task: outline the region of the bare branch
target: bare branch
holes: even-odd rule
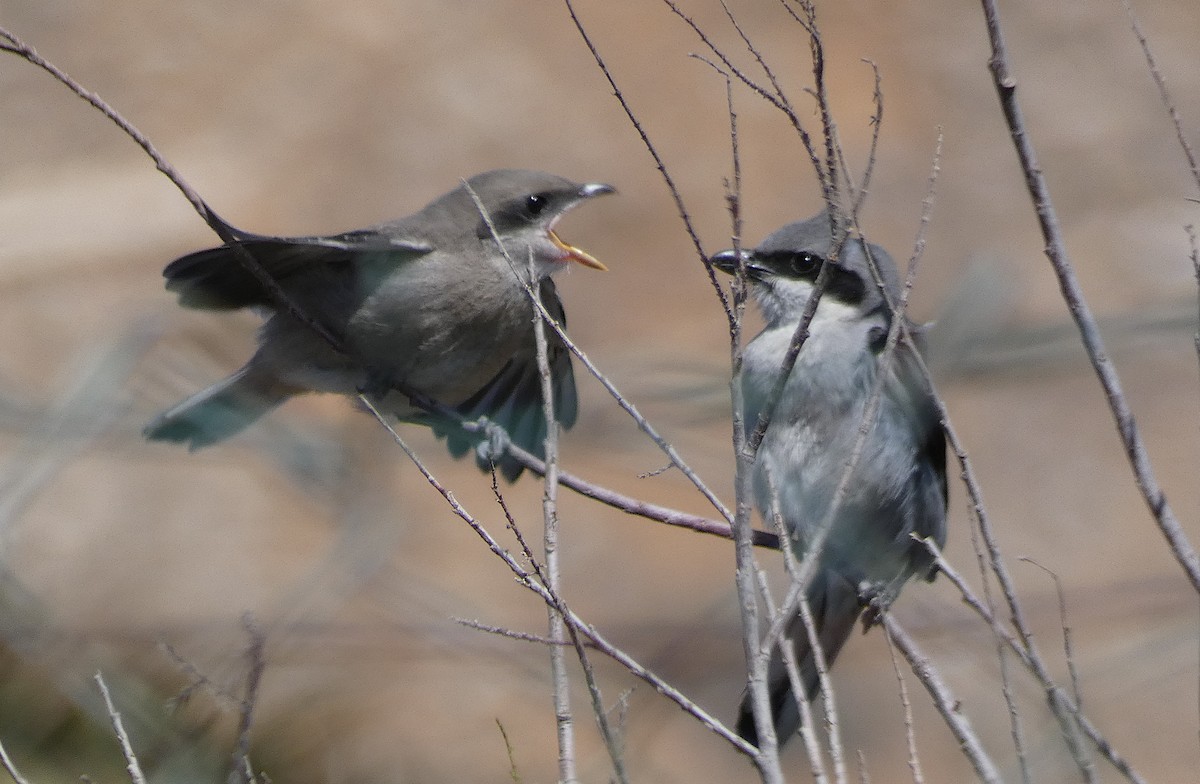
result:
[[[834,769],[835,780],[840,784],[847,782],[847,774],[842,746],[836,703],[832,681],[829,676],[829,666],[807,598],[802,595],[799,605],[799,613],[811,648],[818,680],[824,711],[829,750]]]
[[[875,107],[875,112],[870,119],[872,134],[866,164],[862,178],[856,190],[851,211],[853,215],[857,217],[868,193],[876,161],[883,116],[883,95],[881,85],[881,75],[878,65],[875,61],[863,58],[863,61],[871,67],[874,77],[873,103]],[[847,187],[854,188],[852,184],[847,175]],[[939,127],[939,147],[942,131]]]
[[[711,40],[693,19],[682,12],[672,0],[662,0],[670,9],[695,32],[705,46],[724,64],[726,70],[751,90],[784,114],[800,138],[812,164],[817,171],[821,171],[821,160],[812,141],[810,134],[804,128],[793,106],[780,96],[775,95],[744,74]]]
[[[567,640],[555,640],[543,635],[538,635],[497,626],[476,620],[454,617],[452,620],[466,627],[514,640],[534,643],[547,646],[568,646],[572,643]]]
[[[1145,57],[1149,71],[1171,120],[1180,146],[1188,162],[1195,183],[1200,189],[1200,167],[1195,153],[1187,139],[1177,107],[1168,92],[1165,80],[1159,68],[1148,41],[1141,28],[1138,18],[1133,9],[1131,0],[1121,0],[1130,23],[1132,31],[1137,39]]]
[[[102,696],[111,724],[119,742],[126,762],[127,771],[133,784],[146,784],[146,780],[131,744],[120,714],[113,703],[111,695],[102,674],[98,671],[94,677]]]
[[[522,778],[516,764],[514,750],[502,722],[496,718],[496,723],[504,743],[509,764],[509,775],[514,784],[521,784]]]
[[[230,780],[244,784],[254,784],[256,778],[249,757],[250,733],[253,722],[254,709],[257,703],[259,689],[266,664],[264,652],[265,644],[265,634],[254,620],[250,613],[246,613],[242,618],[243,627],[249,638],[246,654],[248,664],[245,691],[239,705],[239,722],[236,747],[233,759],[233,770]]]
[[[30,782],[21,775],[16,768],[14,763],[10,758],[2,743],[0,743],[0,762],[16,784],[30,784]],[[3,48],[1,44],[0,48]]]
[[[891,613],[885,611],[880,616],[882,624],[892,643],[909,664],[914,673],[933,699],[933,703],[958,742],[963,752],[971,763],[979,779],[988,784],[999,784],[1002,780],[994,764],[984,748],[966,716],[961,711],[961,704],[942,679],[937,671],[899,624]]]
[[[1017,82],[1010,72],[1007,52],[995,0],[982,0],[985,22],[992,50],[989,63],[998,97],[1021,165],[1046,244],[1046,253],[1057,277],[1064,300],[1076,323],[1084,346],[1105,394],[1137,484],[1154,519],[1171,550],[1196,591],[1200,594],[1200,558],[1183,530],[1157,480],[1118,375],[1107,353],[1094,316],[1087,303],[1067,253],[1058,219],[1016,95]]]
[[[996,636],[995,645],[1001,681],[1001,693],[1005,701],[1014,747],[1023,784],[1032,784],[1032,772],[1030,768],[1027,754],[1023,720],[1014,695],[1008,648],[1000,637]],[[988,566],[988,559],[982,541],[982,526],[977,517],[972,516],[973,523],[970,528],[971,541],[981,579],[984,596],[989,612],[995,613],[996,609],[992,591],[992,576]]]
[[[735,316],[730,322],[730,349],[733,372],[730,379],[732,431],[735,460],[735,516],[732,522],[735,562],[735,580],[740,612],[743,652],[746,662],[747,686],[756,728],[757,746],[753,759],[763,782],[783,782],[778,753],[778,740],[774,730],[768,684],[768,656],[761,653],[759,644],[760,626],[758,600],[755,578],[759,572],[751,544],[751,506],[753,494],[753,454],[746,449],[746,424],[743,416],[744,404],[740,375],[742,356],[742,325],[747,283],[743,266],[734,284]],[[730,213],[735,243],[740,244],[741,225],[741,167],[737,131],[737,116],[734,108],[731,84],[726,80],[727,113],[729,118],[733,177],[726,198]]]
[[[1020,560],[1030,564],[1046,573],[1054,582],[1057,595],[1063,641],[1064,657],[1068,668],[1075,704],[1078,709],[1082,710],[1083,705],[1081,684],[1072,647],[1071,629],[1068,623],[1068,617],[1065,593],[1061,580],[1058,574],[1032,558],[1023,555]]]
[[[533,291],[533,309],[531,315],[534,327],[537,363],[541,386],[541,394],[546,434],[544,441],[546,464],[543,487],[543,515],[544,523],[543,544],[544,560],[543,582],[552,594],[559,595],[561,591],[557,506],[558,474],[558,432],[553,385],[549,366],[545,324],[538,309],[542,306],[538,292]],[[554,710],[559,754],[559,781],[574,782],[578,779],[575,751],[574,720],[570,704],[570,682],[566,667],[565,651],[560,645],[549,647]],[[553,642],[565,641],[565,622],[557,607],[548,606],[548,635]],[[531,251],[527,263],[530,281],[538,280]],[[498,247],[504,247],[495,235],[494,227],[489,223]],[[482,205],[477,201],[480,212],[484,213]],[[619,766],[619,760],[614,757],[614,764]]]
[[[233,252],[235,257],[263,288],[276,306],[310,328],[339,353],[345,353],[341,340],[323,324],[309,316],[287,293],[239,241],[238,231],[223,219],[192,189],[175,169],[157,150],[145,135],[96,94],[87,90],[58,67],[42,58],[37,52],[6,29],[0,27],[0,37],[10,42],[0,49],[14,54],[46,72],[107,117],[124,133],[142,148],[155,164],[157,169],[168,178],[192,205],[198,214]]]
[[[924,784],[924,778],[916,743],[914,718],[905,680],[900,669],[895,647],[891,637],[885,633],[884,637],[888,645],[889,654],[897,681],[899,695],[904,713],[905,734],[909,757],[908,763],[912,776],[913,784]]]
[[[1197,284],[1197,289],[1199,295],[1200,293],[1200,246],[1198,246],[1195,227],[1190,224],[1184,227],[1189,239],[1190,255]],[[1194,338],[1198,359],[1200,359],[1200,328],[1198,328]]]
[[[934,558],[938,570],[958,588],[966,604],[988,623],[994,634],[1016,654],[1022,663],[1035,677],[1045,692],[1048,704],[1068,737],[1068,744],[1073,735],[1075,723],[1092,742],[1109,763],[1132,783],[1145,784],[1145,780],[1106,739],[1050,675],[1041,659],[1033,655],[1026,645],[1002,626],[995,616],[978,598],[959,574],[944,558],[934,542],[924,538],[923,543]]]
[[[577,14],[571,0],[563,0],[571,18],[584,42],[612,89],[614,95],[652,158],[674,201],[679,215],[699,257],[703,262],[709,279],[728,318],[733,319],[732,310],[711,266],[679,190],[667,169],[666,165],[617,84],[612,74]]]
[[[816,735],[815,724],[805,682],[799,670],[794,640],[785,638],[780,641],[778,648],[784,663],[793,698],[800,716],[799,733],[809,758],[814,784],[824,784],[827,780],[824,756]],[[778,489],[769,468],[766,472],[766,479],[770,496],[770,517],[773,526],[781,539],[786,541],[788,537],[779,504]],[[779,610],[773,602],[765,574],[760,571],[758,579],[771,626],[780,618]],[[781,548],[787,574],[794,580],[798,567],[797,558],[792,546]],[[811,623],[805,623],[805,634],[811,646],[819,644]],[[826,700],[826,708],[831,710],[834,702]],[[758,653],[767,661],[765,652]],[[799,604],[803,607],[808,603],[802,600]],[[822,657],[821,668],[825,666]]]
[[[513,573],[519,584],[535,593],[545,602],[561,608],[568,625],[582,634],[602,653],[612,659],[698,720],[708,729],[731,744],[735,749],[753,759],[757,750],[675,688],[614,645],[571,610],[563,605],[560,598],[552,595],[533,573],[523,567],[462,505],[448,488],[440,482],[368,397],[360,395],[358,399],[364,407],[388,432],[396,443],[422,474],[433,489],[443,497],[453,513],[465,522],[485,544]]]

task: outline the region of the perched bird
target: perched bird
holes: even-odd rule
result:
[[[455,456],[465,454],[473,440],[450,422],[418,408],[402,390],[415,392],[453,409],[468,419],[486,417],[503,427],[514,444],[539,454],[546,431],[531,305],[522,284],[535,283],[548,312],[565,326],[564,311],[550,276],[573,261],[602,271],[606,267],[583,251],[564,243],[553,230],[557,221],[576,204],[615,190],[604,183],[579,184],[544,172],[508,169],[480,173],[408,217],[333,236],[282,238],[237,232],[238,244],[251,254],[306,316],[322,326],[342,344],[339,352],[312,328],[275,303],[265,287],[243,265],[228,245],[186,255],[165,267],[166,286],[184,307],[225,310],[253,307],[267,310],[257,352],[239,371],[160,414],[144,430],[148,439],[185,443],[193,450],[232,436],[293,395],[307,392],[368,393],[380,407],[404,420],[426,423],[446,437]],[[570,428],[578,411],[570,354],[558,335],[547,329],[557,422]],[[497,457],[498,467],[512,480],[522,466],[508,457]],[[484,468],[489,456],[476,453]]]
[[[862,614],[866,627],[914,574],[932,581],[936,571],[926,548],[910,536],[929,537],[940,546],[945,543],[947,494],[945,441],[935,403],[915,363],[913,349],[901,340],[885,366],[882,354],[894,313],[887,301],[898,302],[901,288],[894,263],[882,247],[848,238],[834,259],[830,215],[826,213],[782,227],[749,252],[724,251],[711,259],[714,267],[734,275],[744,266],[750,293],[762,312],[767,326],[745,347],[741,377],[747,433],[753,430],[781,371],[781,365],[823,266],[830,265],[828,282],[756,456],[752,472],[756,505],[764,519],[778,511],[796,556],[802,559],[827,516],[830,530],[806,595],[826,662],[830,666]],[[768,671],[774,726],[781,744],[797,732],[801,717],[779,652]],[[818,675],[806,629],[797,614],[787,627],[808,699],[819,694]],[[860,426],[880,373],[883,379],[878,409],[841,504],[831,511],[836,489],[859,436]],[[740,736],[757,745],[758,738],[748,695],[744,696],[736,726]],[[879,274],[871,271],[867,250]],[[912,334],[919,339],[919,330],[910,324]]]

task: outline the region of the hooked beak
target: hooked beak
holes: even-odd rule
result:
[[[752,252],[744,249],[739,252],[732,249],[719,252],[710,257],[709,262],[714,268],[731,275],[736,275],[739,267],[739,260],[745,268],[749,277],[755,280],[759,279],[762,268],[756,263]]]
[[[584,266],[601,271],[607,271],[607,267],[601,262],[583,250],[564,242],[554,231],[553,223],[557,223],[557,218],[546,231],[550,240],[563,254],[561,261],[565,262],[574,261]],[[578,193],[580,201],[603,195],[615,193],[616,189],[612,186],[602,183],[589,183],[581,186]]]

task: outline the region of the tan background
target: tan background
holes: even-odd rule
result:
[[[157,410],[236,367],[250,352],[255,319],[182,312],[161,288],[160,266],[214,238],[153,165],[109,123],[30,65],[0,58],[0,367],[4,672],[0,693],[0,736],[35,782],[122,775],[109,731],[95,728],[94,670],[111,678],[137,735],[147,768],[208,770],[229,751],[233,720],[222,700],[198,695],[173,719],[161,707],[188,679],[155,644],[163,639],[223,688],[238,687],[243,611],[267,628],[269,663],[256,722],[254,759],[276,781],[504,781],[510,776],[499,720],[525,782],[554,779],[552,718],[544,650],[460,627],[454,616],[539,632],[545,614],[420,478],[377,425],[337,399],[294,402],[236,442],[197,454],[140,440],[139,427]],[[726,330],[711,289],[653,166],[559,2],[80,2],[3,0],[0,21],[104,98],[142,129],[221,214],[242,227],[281,234],[336,232],[409,212],[478,170],[522,165],[616,185],[622,192],[574,213],[562,233],[609,264],[610,274],[577,269],[559,281],[576,340],[725,498],[731,501]],[[821,4],[831,91],[846,152],[860,171],[868,148],[873,59],[882,71],[886,117],[865,223],[870,236],[903,260],[912,248],[939,126],[946,135],[937,198],[912,310],[943,322],[933,358],[942,393],[969,448],[1006,555],[1030,555],[1063,578],[1088,714],[1151,780],[1190,781],[1197,767],[1197,603],[1136,493],[1098,386],[1070,332],[988,77],[983,23],[974,4],[853,1]],[[1182,225],[1196,218],[1195,189],[1119,3],[1013,1],[1003,7],[1023,103],[1084,289],[1100,315],[1157,472],[1193,541],[1199,540],[1195,284]],[[567,496],[562,508],[567,599],[615,641],[722,718],[730,719],[743,678],[730,549],[724,542],[639,521]],[[710,253],[730,244],[722,181],[731,171],[723,82],[689,54],[702,44],[660,3],[579,0],[581,16],[678,182]],[[896,610],[945,673],[1007,776],[1016,776],[992,643],[945,583],[910,587]],[[606,700],[630,687],[626,753],[636,781],[751,781],[747,762],[656,694],[601,663]],[[770,106],[738,88],[748,241],[818,208],[819,190],[794,134]],[[583,415],[562,446],[571,470],[648,499],[704,513],[705,505],[676,475],[637,479],[666,461],[594,383],[582,380]],[[895,678],[877,632],[848,646],[835,675],[847,746],[864,751],[872,782],[908,781]],[[1163,0],[1140,12],[1195,145],[1200,114],[1200,10],[1193,0]],[[775,4],[733,4],[811,124],[806,40]],[[406,434],[466,505],[499,535],[503,526],[485,480],[410,427]],[[1054,585],[1041,571],[1011,562],[1044,652],[1064,678]],[[1044,782],[1070,770],[1035,685],[1018,678],[1033,766]],[[969,771],[918,692],[917,735],[929,781],[964,781]],[[693,0],[686,7],[752,73],[753,68],[715,2]],[[603,782],[608,772],[578,690],[583,779]],[[953,497],[950,557],[974,576],[966,504]],[[528,479],[505,493],[532,536],[540,526],[539,486]],[[806,765],[795,750],[786,762],[802,781]]]

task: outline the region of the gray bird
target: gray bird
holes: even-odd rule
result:
[[[784,226],[740,258],[731,250],[713,256],[713,266],[732,275],[743,262],[751,294],[765,317],[766,327],[745,348],[741,379],[747,432],[752,431],[781,371],[782,362],[823,265],[831,265],[829,280],[757,455],[752,471],[756,505],[765,519],[777,509],[799,559],[828,515],[881,367],[882,354],[893,315],[868,264],[868,247],[892,304],[899,300],[900,286],[894,262],[881,247],[848,238],[834,261],[830,259],[833,241],[828,213]],[[902,341],[897,344],[884,378],[877,416],[866,438],[843,503],[832,514],[830,532],[806,595],[827,664],[831,665],[861,614],[866,628],[895,597],[913,575],[932,580],[936,570],[925,547],[911,538],[914,533],[943,545],[946,537],[946,445],[935,404],[914,360],[913,350]],[[799,712],[779,653],[767,672],[775,729],[782,744],[801,726]],[[819,686],[813,653],[799,615],[787,627],[809,700],[818,694]],[[736,726],[740,736],[757,745],[758,739],[749,699],[744,696]]]
[[[159,415],[144,431],[148,439],[186,443],[192,450],[229,438],[287,399],[304,392],[369,393],[382,408],[403,420],[427,423],[448,440],[455,457],[464,454],[474,441],[450,421],[427,413],[394,387],[412,391],[452,408],[469,420],[485,416],[503,427],[513,442],[531,452],[541,453],[545,429],[531,305],[521,283],[534,282],[548,311],[565,327],[564,311],[550,276],[573,262],[601,270],[606,267],[583,251],[564,243],[553,230],[557,220],[578,203],[615,190],[604,183],[580,184],[543,172],[508,169],[479,174],[434,201],[408,217],[340,235],[290,238],[264,236],[235,231],[239,241],[302,310],[343,344],[344,354],[287,311],[277,309],[269,294],[226,245],[193,253],[170,263],[164,270],[167,286],[185,307],[226,311],[249,307],[267,310],[257,352],[239,371]],[[557,422],[570,428],[578,411],[570,353],[555,332],[547,329]],[[498,467],[512,480],[521,472],[520,463],[501,456]],[[512,262],[502,252],[494,237],[498,235]],[[477,458],[486,468],[487,455],[477,451]]]

